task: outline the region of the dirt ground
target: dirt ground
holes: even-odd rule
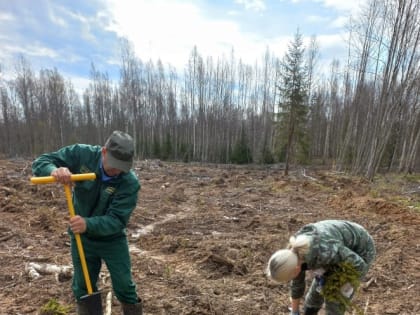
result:
[[[274,166],[270,168],[171,163],[150,160],[137,162],[135,169],[143,184],[139,200],[128,227],[128,231],[134,275],[140,296],[144,299],[144,314],[209,315],[238,314],[243,315],[288,314],[288,286],[271,283],[264,274],[268,259],[274,251],[285,246],[289,236],[305,224],[319,220],[336,218],[352,220],[366,227],[375,239],[378,253],[377,258],[354,301],[367,314],[420,314],[420,177],[383,176],[373,183],[357,178],[324,170],[296,170],[288,177],[284,177],[281,169]],[[59,184],[37,185],[30,184],[31,161],[22,159],[7,160],[3,159],[0,164],[0,314],[39,314],[41,307],[53,299],[70,308],[69,314],[75,314],[71,286],[71,275],[67,272],[50,273],[34,267],[50,264],[60,267],[71,266],[69,240],[66,233],[68,214],[63,188]],[[115,297],[107,303],[105,299],[112,290],[104,267],[100,285],[105,309],[120,315],[119,304]]]

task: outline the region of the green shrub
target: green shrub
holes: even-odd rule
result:
[[[42,306],[39,315],[67,315],[69,312],[71,307],[67,305],[60,305],[60,303],[56,300],[58,299],[52,298],[54,299],[50,299],[47,303]]]

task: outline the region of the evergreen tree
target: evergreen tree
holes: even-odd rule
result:
[[[283,59],[279,76],[280,80],[278,87],[280,97],[278,107],[278,125],[277,152],[284,152],[285,170],[285,175],[288,175],[289,163],[298,156],[300,163],[306,159],[308,152],[308,145],[306,127],[306,123],[308,111],[307,98],[307,72],[304,61],[304,50],[302,36],[298,30],[295,35],[294,40],[290,42],[287,52]]]
[[[252,154],[247,142],[246,131],[245,133],[244,127],[242,127],[240,139],[238,141],[235,145],[231,154],[230,159],[232,163],[241,164],[245,164],[252,163],[253,161]]]
[[[172,143],[170,133],[169,135],[169,131],[166,135],[165,140],[161,149],[161,156],[162,160],[166,160],[171,159],[172,153]]]
[[[153,142],[153,146],[152,151],[153,157],[158,159],[162,158],[161,153],[161,148],[159,139],[155,134]]]

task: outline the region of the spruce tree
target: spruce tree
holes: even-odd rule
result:
[[[285,171],[285,175],[288,175],[289,168],[289,164],[297,155],[300,161],[304,160],[308,150],[306,123],[308,113],[307,96],[307,72],[304,60],[304,49],[302,37],[298,30],[295,35],[294,40],[290,42],[288,50],[283,59],[279,76],[280,80],[278,87],[280,97],[278,106],[277,121],[278,125],[277,152],[284,152]]]
[[[245,126],[242,126],[240,138],[239,138],[237,143],[235,144],[232,152],[230,157],[230,161],[233,163],[238,164],[245,164],[252,163],[253,161],[252,154],[250,149],[248,145],[246,133],[244,127]]]

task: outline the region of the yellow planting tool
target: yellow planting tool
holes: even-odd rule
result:
[[[71,181],[78,181],[91,180],[95,180],[96,178],[96,174],[94,173],[86,173],[82,174],[75,174],[71,175]],[[43,177],[33,177],[30,179],[33,184],[46,184],[56,182],[56,179],[52,176],[47,176]]]
[[[91,282],[89,275],[85,257],[82,243],[81,238],[79,234],[74,234],[84,277],[88,294],[82,297],[81,298],[81,302],[86,303],[89,310],[89,314],[94,315],[102,315],[102,303],[101,299],[100,292],[93,293]],[[69,209],[70,217],[74,217],[75,213],[74,206],[72,201],[71,188],[69,184],[64,184],[64,186],[67,203]],[[75,174],[71,175],[71,181],[96,180],[96,173],[85,173],[83,174]],[[33,184],[46,184],[56,182],[56,179],[52,176],[47,176],[43,177],[33,177],[30,179]]]

